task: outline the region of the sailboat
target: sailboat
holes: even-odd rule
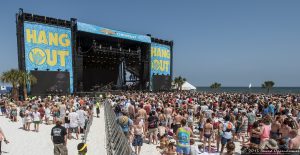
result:
[[[252,87],[251,82],[249,85],[249,89]]]

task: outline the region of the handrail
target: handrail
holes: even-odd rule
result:
[[[127,138],[125,136],[122,131],[120,127],[117,123],[116,120],[116,116],[111,106],[111,103],[107,101],[105,101],[104,106],[105,123],[106,139],[106,143],[107,155],[135,155],[135,154],[130,145]]]

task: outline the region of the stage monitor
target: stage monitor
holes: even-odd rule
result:
[[[40,95],[45,96],[43,95],[54,94],[63,95],[71,93],[70,92],[70,76],[69,72],[51,71],[31,71],[31,74],[35,76],[37,79],[37,83],[31,86],[31,95]]]
[[[151,57],[150,76],[150,83],[151,89],[155,91],[160,89],[163,86],[170,86],[168,89],[169,90],[171,89],[171,50],[170,46],[157,43],[151,43]],[[157,80],[164,80],[162,81],[155,81]],[[154,75],[158,75],[160,76],[155,76],[154,78]]]
[[[29,72],[34,70],[45,71],[64,71],[69,72],[69,80],[70,92],[73,92],[73,78],[72,55],[72,46],[71,29],[63,27],[33,22],[24,21],[24,33],[25,55],[25,69]]]

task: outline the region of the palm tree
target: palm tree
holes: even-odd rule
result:
[[[15,99],[13,100],[18,100],[18,88],[20,80],[20,75],[19,71],[15,69],[11,69],[11,70],[4,72],[2,74],[0,78],[3,83],[10,83],[12,86],[12,97]]]
[[[275,84],[273,81],[266,81],[262,84],[262,88],[267,89],[267,93],[269,94],[270,90]]]
[[[179,77],[175,77],[174,80],[174,84],[176,85],[177,89],[178,90],[182,90],[182,85],[186,82],[186,78],[184,78],[180,76]]]
[[[210,87],[212,89],[216,90],[220,88],[221,87],[221,83],[219,83],[215,82],[211,84]]]
[[[35,76],[28,72],[24,71],[19,71],[20,77],[19,82],[22,86],[23,88],[24,98],[26,101],[27,97],[27,86],[30,86],[36,83],[37,83],[37,78]]]

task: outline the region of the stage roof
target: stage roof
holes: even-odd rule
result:
[[[108,36],[125,39],[131,40],[148,43],[151,43],[151,37],[144,35],[137,34],[125,32],[109,29],[94,25],[78,22],[77,21],[77,25],[78,31],[82,31],[91,33],[103,35]]]

